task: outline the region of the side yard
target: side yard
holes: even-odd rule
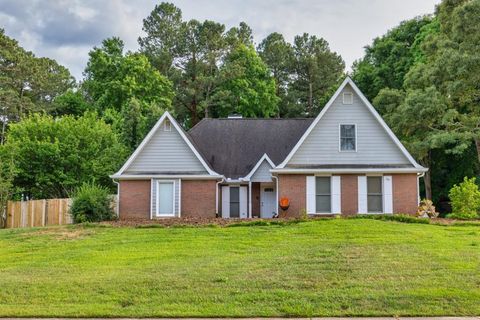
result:
[[[156,225],[142,228],[101,225],[87,226],[65,226],[29,229],[0,230],[0,316],[79,317],[172,317],[325,316],[403,316],[480,315],[480,225],[448,226],[404,223],[366,219],[327,219],[304,222],[262,226],[242,226],[164,227]]]

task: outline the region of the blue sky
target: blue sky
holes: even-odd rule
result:
[[[370,44],[373,38],[381,35],[402,21],[420,15],[433,13],[435,5],[441,0],[252,0],[180,0],[171,2],[183,10],[184,19],[211,20],[223,23],[228,27],[234,26],[243,20],[252,27],[256,44],[271,32],[281,32],[289,42],[295,35],[307,32],[324,38],[329,42],[331,49],[339,53],[345,61],[348,71],[354,61],[362,57],[364,46]],[[138,48],[137,39],[142,33],[142,19],[146,17],[159,1],[143,0],[77,0],[0,0],[0,28],[5,28],[6,34],[18,40],[23,47],[34,52],[38,56],[45,56],[53,58],[70,69],[73,75],[79,80],[88,59],[88,53],[92,47],[100,44],[103,39],[116,35],[125,41],[127,49],[134,50]]]

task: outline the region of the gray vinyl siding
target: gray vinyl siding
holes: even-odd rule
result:
[[[152,217],[155,218],[156,214],[156,209],[157,187],[157,182],[158,180],[173,181],[175,182],[174,191],[174,198],[175,196],[174,204],[174,208],[175,216],[179,217],[180,215],[180,179],[154,179],[152,180],[151,201],[151,207]]]
[[[264,160],[252,176],[251,179],[252,182],[268,182],[272,181],[271,175],[270,171],[271,167],[268,161]]]
[[[140,152],[128,168],[125,173],[142,172],[156,173],[169,172],[186,172],[205,173],[206,171],[204,167],[184,140],[172,124],[171,131],[164,131],[163,123],[151,139]]]
[[[353,93],[353,104],[347,105],[343,103],[343,92],[340,93],[330,108],[319,121],[316,126],[307,137],[287,165],[343,164],[411,164],[378,121],[375,118],[351,87],[348,84],[343,91],[348,91]],[[339,152],[339,124],[355,124],[357,132],[357,152]]]

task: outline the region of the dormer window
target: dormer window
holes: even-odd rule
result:
[[[170,120],[166,119],[164,123],[163,129],[165,130],[163,131],[171,131],[171,124]]]
[[[349,105],[353,104],[353,93],[351,92],[344,92],[343,95],[343,104]]]
[[[340,142],[339,140],[340,147],[340,151],[344,152],[352,151],[350,152],[355,152],[356,150],[356,125],[352,124],[341,124],[340,127]]]

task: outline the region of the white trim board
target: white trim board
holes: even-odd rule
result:
[[[386,132],[405,156],[415,168],[420,169],[426,169],[418,164],[395,135],[375,109],[373,106],[363,94],[351,79],[348,75],[319,114],[308,128],[300,139],[281,164],[277,168],[281,169],[285,167],[299,148],[317,125],[319,121],[333,104],[334,102],[345,87],[348,83],[352,87],[354,91],[360,98],[367,108],[381,125]]]
[[[271,173],[282,174],[317,174],[324,173],[328,174],[337,173],[364,173],[362,174],[371,173],[380,173],[384,174],[389,173],[421,173],[429,170],[426,168],[415,168],[410,168],[362,168],[344,168],[338,169],[334,168],[326,169],[313,169],[291,168],[279,169],[275,168],[270,170]]]
[[[120,178],[123,173],[131,164],[139,154],[161,126],[165,119],[168,119],[175,128],[185,142],[198,159],[209,174],[212,175],[221,176],[211,169],[195,148],[187,137],[182,129],[168,111],[165,111],[164,113],[157,122],[130,157],[128,159],[119,171],[110,177]]]

